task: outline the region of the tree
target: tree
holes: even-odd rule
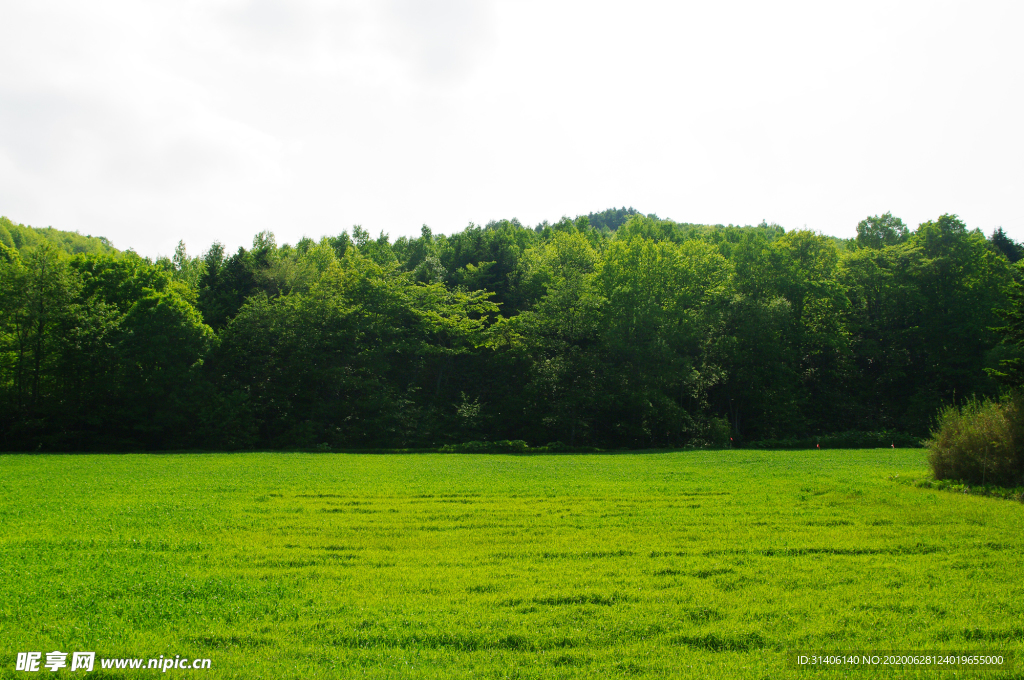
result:
[[[9,250],[0,257],[0,358],[0,398],[10,425],[3,430],[10,437],[3,443],[7,448],[38,449],[84,448],[93,441],[109,403],[111,376],[117,358],[112,339],[117,327],[118,313],[114,307],[87,295],[81,271],[76,266],[85,255],[71,259],[46,245],[27,251],[24,259]]]
[[[600,255],[580,232],[555,232],[548,242],[528,252],[526,262],[528,285],[541,287],[544,292],[533,308],[518,315],[513,327],[524,340],[523,348],[530,358],[531,368],[526,391],[529,401],[527,408],[544,427],[538,434],[567,439],[570,446],[575,446],[578,440],[584,438],[592,423],[594,403],[600,392],[600,311],[603,301],[595,288],[595,274]]]
[[[212,329],[204,323],[199,312],[175,290],[170,288],[162,291],[146,288],[121,321],[117,341],[123,384],[119,396],[122,427],[131,432],[146,448],[173,448],[193,444],[199,408],[198,399],[203,361],[216,340]]]
[[[853,426],[862,429],[907,429],[906,415],[913,396],[918,393],[925,365],[924,350],[927,341],[924,336],[922,312],[927,303],[919,277],[923,263],[923,255],[919,247],[909,242],[875,249],[862,249],[846,253],[841,264],[840,277],[850,303],[846,323],[850,336],[852,367],[845,389],[856,404]]]
[[[206,271],[200,279],[200,289],[198,299],[198,306],[206,323],[216,330],[223,329],[248,298],[260,290],[257,274],[260,263],[253,254],[240,247],[232,257],[224,258],[223,246],[216,242],[204,257]],[[266,250],[263,254],[266,260]]]
[[[45,418],[57,398],[61,339],[56,329],[67,324],[69,316],[74,315],[74,300],[78,283],[68,270],[67,263],[52,247],[44,244],[28,253],[24,259],[6,246],[0,256],[0,284],[3,300],[3,337],[5,341],[5,367],[9,372],[7,402],[13,413],[25,423]]]
[[[849,301],[838,278],[839,252],[833,239],[804,230],[789,232],[776,237],[768,229],[747,232],[732,249],[736,273],[736,287],[743,301],[735,310],[745,316],[761,306],[763,312],[771,309],[774,319],[790,318],[791,327],[776,340],[793,352],[782,352],[781,356],[791,356],[793,362],[786,371],[799,376],[799,384],[778,394],[791,401],[785,409],[776,403],[772,410],[794,414],[786,425],[789,435],[832,426],[846,417],[842,388],[843,375],[848,354],[848,335],[842,320]],[[782,307],[775,301],[780,298],[788,302],[789,312],[782,316]],[[784,424],[776,421],[771,428],[777,432]],[[760,415],[747,422],[763,421]]]
[[[900,219],[888,212],[880,216],[867,217],[858,224],[856,242],[860,247],[877,249],[886,246],[890,246],[905,242],[909,235],[908,229]]]
[[[1015,276],[1007,291],[1007,307],[996,312],[1003,323],[991,330],[1002,335],[1002,345],[1008,348],[1010,355],[999,360],[997,369],[990,366],[987,370],[988,374],[1003,384],[1018,389],[1024,387],[1024,287],[1021,270],[1019,266],[1014,269]]]
[[[171,261],[173,268],[172,277],[183,284],[185,288],[179,292],[187,292],[188,299],[194,306],[197,302],[200,282],[205,272],[205,263],[203,257],[188,257],[184,241],[179,241]]]
[[[619,209],[613,208],[597,213],[591,213],[587,215],[590,224],[599,231],[615,231],[631,217],[642,214],[633,207],[627,208],[624,207]]]
[[[783,297],[755,298],[738,292],[728,301],[723,328],[713,337],[714,355],[724,372],[722,381],[710,388],[710,401],[716,412],[726,414],[733,431],[741,441],[792,435],[804,423],[801,411],[799,360],[791,303]]]
[[[997,251],[1006,257],[1011,263],[1015,263],[1024,258],[1024,246],[1009,238],[1000,226],[992,234],[990,241]]]
[[[703,434],[708,390],[722,378],[722,369],[712,358],[713,337],[721,332],[725,305],[730,293],[730,266],[711,244],[692,240],[681,245],[635,236],[611,242],[604,256],[597,279],[604,302],[602,306],[603,370],[610,375],[604,389],[611,392],[605,402],[613,407],[599,419],[616,427],[608,433],[633,446],[680,445]]]

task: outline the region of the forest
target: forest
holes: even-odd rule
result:
[[[696,225],[663,219],[629,208],[527,227],[513,219],[470,226],[446,237],[424,226],[417,238],[374,237],[359,225],[335,235],[278,245],[270,230],[255,235],[251,246],[230,254],[218,243],[193,256],[181,242],[172,257],[151,260],[102,239],[0,221],[0,450],[59,451],[437,448],[475,442],[517,441],[572,450],[754,445],[772,441],[847,435],[906,442],[927,436],[939,409],[970,398],[996,395],[1020,377],[1023,306],[1019,264],[1024,250],[999,228],[989,236],[947,213],[912,230],[891,213],[865,218],[849,240],[765,223],[755,226]]]

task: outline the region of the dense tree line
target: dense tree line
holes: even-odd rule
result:
[[[890,214],[865,219],[849,241],[763,223],[754,227],[687,225],[623,209],[527,228],[514,220],[469,227],[451,236],[435,235],[426,226],[417,238],[373,237],[359,226],[335,236],[278,246],[272,233],[258,233],[251,248],[228,254],[220,244],[193,258],[181,243],[173,257],[154,261],[103,247],[75,249],[46,238],[18,244],[0,234],[0,447],[9,450],[59,450],[276,447],[430,447],[471,440],[521,439],[537,445],[628,447],[708,445],[855,430],[889,430],[924,436],[942,405],[998,391],[999,368],[1018,370],[1022,352],[996,330],[1023,298],[1015,281],[1022,248],[999,230],[989,238],[948,214],[912,231]]]

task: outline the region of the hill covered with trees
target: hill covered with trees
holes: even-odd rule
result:
[[[11,243],[0,232],[0,447],[11,450],[431,447],[474,440],[513,440],[606,448],[705,445],[852,431],[892,431],[923,437],[942,405],[1000,389],[987,370],[1021,357],[1017,345],[1000,342],[1001,314],[1009,310],[1021,249],[1000,230],[990,238],[946,214],[912,231],[891,214],[866,218],[851,241],[766,224],[750,227],[687,224],[615,209],[529,229],[514,220],[472,226],[447,237],[425,227],[417,238],[373,237],[364,229],[279,246],[269,231],[256,235],[251,248],[227,254],[219,243],[195,257],[181,244],[173,257],[154,262],[95,239],[102,247],[76,249],[44,234],[26,248],[26,228],[3,221]]]
[[[37,248],[45,244],[67,254],[91,253],[96,254],[118,252],[105,237],[84,236],[75,232],[61,231],[51,227],[43,228],[36,228],[14,223],[6,217],[0,217],[0,243],[16,250],[23,252]]]

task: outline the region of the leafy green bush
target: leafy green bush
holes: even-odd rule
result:
[[[1019,392],[1000,401],[973,399],[962,407],[948,406],[940,412],[930,438],[926,443],[929,450],[929,461],[936,480],[954,480],[983,485],[990,484],[1011,487],[1024,483],[1024,396]]]

